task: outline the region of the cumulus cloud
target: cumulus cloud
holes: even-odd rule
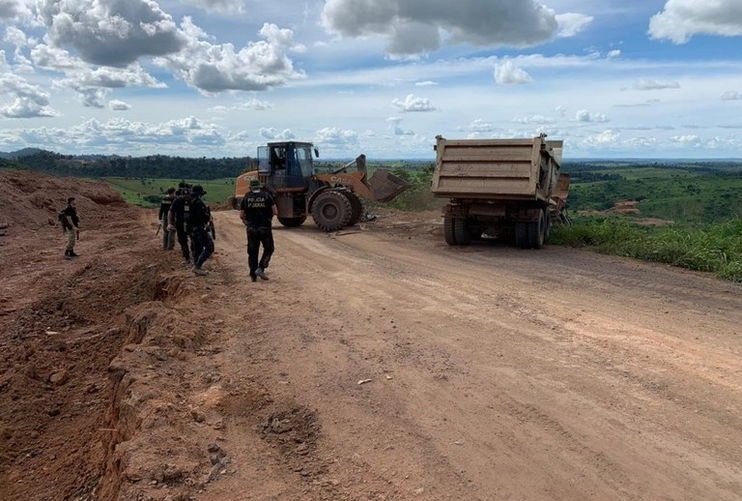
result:
[[[494,76],[496,83],[503,85],[523,84],[533,81],[532,77],[525,71],[518,67],[511,60],[507,60],[502,63],[496,65],[494,72]]]
[[[358,135],[355,131],[333,127],[328,127],[316,131],[315,138],[315,142],[322,144],[322,143],[335,146],[354,145],[358,143]]]
[[[395,136],[410,136],[414,135],[414,131],[404,129],[401,127],[401,123],[402,119],[398,117],[392,117],[385,119],[389,124],[389,126]]]
[[[621,50],[617,49],[615,49],[608,52],[607,57],[609,59],[613,59],[621,56]]]
[[[211,12],[227,14],[236,14],[244,12],[244,0],[184,0],[184,3],[192,5],[200,8],[207,12]]]
[[[186,45],[186,39],[178,29],[171,16],[162,11],[157,3],[151,0],[80,0],[76,1],[40,0],[38,6],[39,16],[47,29],[47,37],[51,45],[62,48],[73,49],[79,57],[87,63],[105,66],[123,67],[144,56],[162,56],[180,51]]]
[[[593,17],[577,13],[567,13],[554,16],[559,26],[559,31],[558,36],[564,38],[573,36],[580,32],[595,19]]]
[[[561,26],[554,12],[535,0],[467,0],[465,6],[455,2],[411,0],[327,0],[322,13],[322,24],[329,31],[347,37],[384,36],[389,38],[387,50],[392,55],[409,55],[436,50],[444,43],[496,46],[528,47],[551,40],[557,36]],[[577,31],[588,22],[585,16],[566,14],[562,16],[562,29],[565,34],[572,30]]]
[[[415,86],[420,87],[424,87],[435,86],[440,85],[436,82],[432,81],[420,81],[422,82],[417,82],[416,81]]]
[[[688,135],[672,136],[671,141],[685,145],[698,145],[701,143],[701,139],[696,135],[690,134]]]
[[[555,122],[555,119],[551,118],[538,114],[533,115],[522,117],[515,118],[511,121],[524,124],[550,124]]]
[[[721,99],[724,100],[742,100],[742,92],[731,91],[727,91],[722,94]]]
[[[482,119],[475,119],[467,126],[467,130],[473,132],[481,133],[485,133],[494,131],[494,125]]]
[[[290,29],[281,29],[275,25],[266,23],[259,32],[266,40],[251,43],[237,51],[232,44],[215,45],[203,39],[207,35],[186,17],[182,26],[184,31],[188,36],[188,43],[180,52],[158,60],[160,64],[169,68],[188,84],[206,93],[215,93],[228,90],[264,90],[268,88],[285,84],[288,80],[303,78],[303,74],[294,70],[292,61],[285,54],[294,46],[293,33]]]
[[[663,80],[643,79],[637,81],[633,83],[632,88],[639,90],[652,90],[675,89],[680,88],[679,83],[675,81]]]
[[[0,106],[0,115],[11,118],[52,117],[59,115],[54,109],[49,106],[49,94],[37,86],[31,84],[21,77],[4,71],[0,76],[0,93],[10,98],[10,103]]]
[[[397,99],[392,100],[392,104],[398,108],[403,112],[428,112],[433,111],[436,109],[427,98],[418,97],[412,94],[406,96],[404,101]]]
[[[583,144],[590,147],[597,147],[602,148],[609,147],[615,147],[620,138],[620,134],[610,129],[609,129],[597,134],[585,137]]]
[[[31,14],[26,1],[22,0],[0,0],[0,20],[11,20],[25,18]]]
[[[575,121],[585,123],[601,123],[609,121],[608,117],[604,114],[600,113],[592,113],[587,110],[578,110],[575,115]]]
[[[278,140],[290,140],[295,139],[295,134],[288,129],[280,130],[273,128],[260,128],[259,131],[260,136],[267,140],[271,141]]]
[[[648,33],[652,39],[668,39],[677,44],[687,43],[693,35],[737,36],[742,35],[742,4],[737,0],[715,0],[711,2],[700,2],[696,0],[668,0],[662,11],[654,15],[650,20]]]
[[[123,101],[113,99],[115,100],[111,100],[108,104],[109,109],[113,111],[126,111],[131,109],[132,107],[131,105]]]

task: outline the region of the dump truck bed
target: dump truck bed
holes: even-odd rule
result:
[[[546,141],[543,136],[527,139],[448,140],[438,136],[436,146],[437,156],[436,167],[432,182],[432,191],[435,196],[454,198],[520,200],[535,200],[548,201],[556,184],[561,161],[562,141]]]

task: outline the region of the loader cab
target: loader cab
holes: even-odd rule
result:
[[[308,189],[311,178],[314,173],[312,153],[319,154],[311,143],[292,142],[274,142],[258,148],[258,172],[261,177],[265,176],[267,180],[267,185],[275,190],[294,191],[304,191]]]

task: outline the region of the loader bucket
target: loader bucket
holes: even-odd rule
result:
[[[401,193],[410,187],[404,180],[385,169],[376,169],[370,178],[367,183],[375,201],[386,202],[391,201]]]

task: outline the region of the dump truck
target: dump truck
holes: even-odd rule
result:
[[[365,214],[363,200],[386,202],[393,199],[409,187],[408,183],[385,169],[376,169],[371,177],[367,176],[366,156],[361,154],[356,159],[328,172],[318,172],[312,159],[319,156],[318,149],[310,142],[287,141],[283,142],[271,142],[257,148],[257,167],[238,176],[235,185],[235,195],[232,202],[234,208],[238,208],[243,197],[249,190],[250,179],[258,179],[275,198],[279,222],[285,227],[294,227],[302,225],[310,214],[318,227],[327,232],[336,231],[359,222]]]
[[[436,136],[436,163],[431,188],[434,196],[450,199],[443,209],[445,241],[450,245],[468,245],[472,240],[487,237],[508,239],[520,248],[541,248],[547,243],[551,223],[568,221],[565,210],[569,187],[569,176],[561,172],[563,141],[547,140],[545,133],[537,137],[521,139],[446,139],[441,136]]]

